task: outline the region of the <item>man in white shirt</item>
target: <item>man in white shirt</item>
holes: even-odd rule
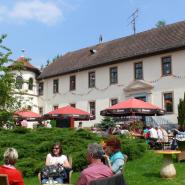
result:
[[[155,128],[151,127],[149,130],[151,140],[152,139],[158,139],[158,137],[157,130]]]
[[[155,149],[156,148],[156,144],[158,139],[157,130],[155,128],[151,127],[148,132],[149,132],[149,136],[150,134],[149,139],[149,144],[151,148]]]

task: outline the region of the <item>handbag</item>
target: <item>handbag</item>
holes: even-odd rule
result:
[[[66,177],[66,173],[64,167],[61,165],[52,165],[48,166],[45,166],[41,171],[41,179],[48,179],[49,177],[58,178],[56,177],[61,177],[65,178]]]

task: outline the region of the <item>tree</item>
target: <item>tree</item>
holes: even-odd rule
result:
[[[14,61],[9,58],[12,53],[11,50],[1,44],[6,37],[6,35],[2,35],[0,38],[0,127],[12,120],[12,116],[14,111],[18,109],[20,105],[18,100],[13,94],[15,86],[15,81],[14,74],[12,73],[12,69],[14,69],[10,67],[9,66],[14,63]],[[21,66],[15,66],[13,67],[17,69]]]
[[[158,28],[162,27],[166,25],[166,22],[163,20],[159,20],[156,24],[155,26]]]
[[[113,119],[110,117],[104,117],[100,124],[98,125],[100,129],[101,128],[103,130],[107,130],[108,128],[115,127],[115,123]]]
[[[184,98],[179,100],[178,109],[178,124],[182,126],[185,125],[185,92],[184,94]]]
[[[47,60],[46,62],[46,66],[45,67],[49,66],[50,62],[50,60]]]

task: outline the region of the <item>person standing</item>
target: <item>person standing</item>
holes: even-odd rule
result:
[[[89,166],[81,172],[80,176],[78,180],[77,185],[90,185],[90,182],[94,180],[100,179],[102,178],[111,177],[113,174],[110,168],[104,164],[103,163],[101,160],[104,153],[103,149],[102,148],[100,144],[94,143],[95,144],[90,144],[88,145],[87,154],[87,160],[89,164]]]
[[[9,185],[24,185],[24,182],[21,172],[15,168],[15,165],[17,161],[18,157],[18,153],[16,149],[14,148],[8,148],[4,153],[4,165],[0,166],[0,174],[3,174],[8,176],[8,179]]]

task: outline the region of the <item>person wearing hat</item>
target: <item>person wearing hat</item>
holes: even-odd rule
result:
[[[127,156],[122,153],[121,150],[121,145],[120,140],[115,137],[113,137],[109,138],[106,142],[106,145],[104,151],[105,151],[105,155],[104,156],[106,159],[107,164],[111,169],[114,174],[117,174],[122,173],[123,169],[123,167],[127,158]]]
[[[116,125],[112,132],[113,135],[117,134],[121,134],[121,129],[120,128],[121,126],[120,125]]]

